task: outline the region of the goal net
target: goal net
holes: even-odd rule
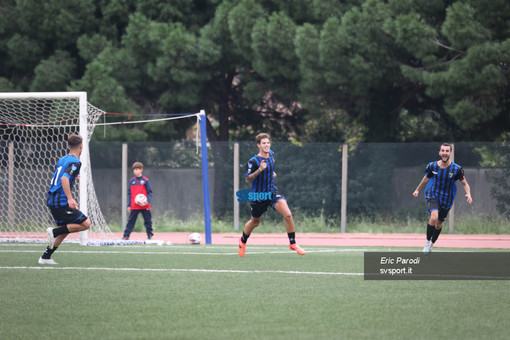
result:
[[[80,159],[82,163],[79,179],[73,188],[73,195],[79,205],[79,209],[89,217],[92,223],[91,228],[84,232],[71,234],[65,239],[91,245],[112,244],[114,237],[104,219],[95,193],[91,170],[88,143],[97,121],[105,112],[88,103],[85,92],[64,92],[60,93],[0,93],[0,240],[18,242],[43,242],[46,238],[46,228],[56,226],[46,204],[46,195],[51,177],[58,159],[68,153],[67,138],[70,134],[80,134],[83,138],[83,149]]]

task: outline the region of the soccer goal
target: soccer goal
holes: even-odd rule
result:
[[[113,235],[108,227],[102,214],[95,193],[90,164],[88,142],[97,121],[104,112],[88,103],[86,92],[56,92],[52,93],[0,93],[0,239],[9,241],[38,242],[45,239],[45,232],[48,227],[56,227],[45,201],[51,175],[58,159],[67,153],[67,136],[74,133],[83,136],[83,150],[80,158],[82,165],[79,179],[73,193],[79,204],[79,209],[91,219],[92,223],[90,230],[76,234],[70,234],[66,240],[79,240],[83,244],[113,240]]]
[[[137,243],[137,241],[121,241],[111,232],[100,209],[92,177],[89,149],[89,140],[100,117],[107,113],[88,103],[86,92],[28,93],[0,93],[0,241],[15,242],[43,242],[46,238],[46,228],[55,226],[53,219],[46,205],[46,197],[50,179],[58,159],[68,153],[67,138],[70,134],[80,134],[83,139],[83,149],[80,158],[82,165],[79,179],[73,190],[73,195],[78,202],[80,210],[90,218],[92,224],[90,230],[75,234],[70,234],[65,241],[78,241],[83,245],[104,245]],[[195,115],[199,122],[202,165],[204,212],[204,230],[207,244],[211,244],[211,221],[210,216],[205,114],[203,110]],[[168,120],[176,118],[164,118],[150,121]]]

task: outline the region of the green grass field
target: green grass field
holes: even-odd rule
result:
[[[60,264],[54,267],[37,265],[37,260],[45,248],[43,244],[0,244],[0,334],[3,339],[329,339],[437,339],[508,339],[510,281],[365,281],[363,277],[363,251],[393,251],[405,249],[321,247],[306,247],[307,255],[299,256],[282,246],[248,246],[246,258],[238,258],[236,247],[215,245],[203,246],[139,246],[85,247],[74,244],[63,244],[53,257]]]

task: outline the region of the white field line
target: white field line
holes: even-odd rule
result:
[[[174,252],[164,251],[126,251],[104,250],[59,250],[58,253],[89,254],[123,254],[146,255],[196,255],[219,256],[231,256],[233,255],[238,256],[238,252],[186,252],[178,251]],[[346,252],[352,252],[367,251],[367,249],[313,249],[311,250],[307,250],[307,253],[323,253]],[[283,251],[247,251],[247,255],[281,254],[294,254],[294,252],[289,250],[285,250]],[[44,250],[33,250],[11,249],[0,249],[0,253],[42,253]],[[223,248],[224,251],[229,248]]]
[[[83,248],[94,249],[178,249],[197,250],[202,249],[215,250],[236,249],[238,244],[233,245],[170,245],[172,246],[164,245],[161,246],[157,245],[119,245],[97,246],[83,246]],[[346,251],[358,252],[378,250],[374,248],[370,249],[356,248],[347,248],[331,246],[325,246],[318,248],[318,246],[312,246],[309,248],[305,246],[306,250],[310,249],[312,250],[323,249],[321,250],[329,249],[337,251]],[[0,247],[36,247],[40,249],[47,245],[44,243],[35,244],[25,243],[0,243]],[[258,245],[248,245],[247,250],[251,250],[255,249],[260,250],[276,250],[287,249],[288,247],[284,245],[280,246]],[[388,249],[386,248],[382,248],[379,250]]]
[[[181,268],[131,268],[93,267],[70,267],[32,266],[0,266],[0,270],[4,269],[7,270],[71,270],[94,271],[116,271],[139,272],[164,272],[207,273],[238,274],[258,274],[263,273],[278,274],[301,275],[319,275],[342,276],[364,276],[366,273],[340,272],[321,272],[299,271],[260,270],[237,270],[215,269],[203,269]],[[429,277],[433,276],[439,279],[444,277],[475,280],[476,279],[508,279],[508,277],[495,277],[477,276],[455,275],[433,274],[431,275],[428,274],[424,275],[416,275],[419,276]]]
[[[239,274],[258,274],[262,273],[281,274],[310,275],[323,275],[346,276],[363,276],[365,273],[333,272],[320,272],[298,271],[288,271],[266,270],[234,270],[212,269],[192,269],[170,268],[118,268],[96,267],[53,267],[41,266],[37,267],[33,266],[0,266],[0,269],[13,270],[21,270],[25,269],[30,270],[74,270],[97,271],[121,271],[144,272],[182,272],[205,273],[216,273]]]

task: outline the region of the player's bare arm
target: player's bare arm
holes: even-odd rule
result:
[[[465,196],[467,200],[467,201],[470,205],[472,202],[472,198],[470,192],[470,187],[466,180],[464,178],[461,182],[463,186],[466,193]]]
[[[429,178],[425,175],[422,179],[418,186],[413,193],[414,198],[415,197],[418,197],[420,189],[424,186],[429,182],[430,178]]]
[[[264,171],[267,167],[266,161],[264,160],[262,160],[259,166],[259,169],[258,169],[254,172],[248,176],[246,178],[246,183],[250,183],[258,177],[262,171]]]
[[[68,178],[64,176],[62,176],[61,181],[63,190],[66,195],[68,202],[69,207],[73,209],[77,209],[78,208],[78,204],[77,203],[74,199],[71,192],[70,183]]]

